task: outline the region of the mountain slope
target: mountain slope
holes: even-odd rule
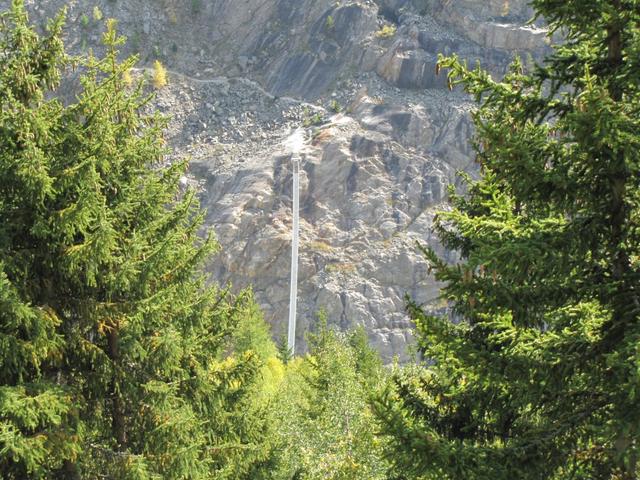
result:
[[[304,348],[303,336],[319,308],[327,310],[329,321],[343,325],[364,324],[372,342],[387,360],[395,355],[405,356],[411,328],[404,311],[405,293],[434,309],[445,309],[437,300],[438,286],[429,275],[415,244],[416,240],[439,248],[430,231],[433,215],[446,199],[446,184],[456,183],[456,170],[476,172],[468,140],[471,134],[468,99],[460,92],[448,92],[446,77],[435,75],[437,52],[455,52],[497,74],[502,73],[515,53],[537,59],[547,47],[544,28],[525,25],[531,13],[524,1],[436,0],[192,0],[134,0],[84,1],[42,0],[27,2],[34,18],[47,17],[63,5],[68,5],[68,42],[76,51],[91,47],[98,51],[103,26],[93,8],[97,6],[102,16],[118,18],[120,31],[130,38],[124,52],[141,54],[140,74],[158,58],[169,68],[169,86],[159,90],[155,105],[173,118],[166,137],[178,156],[192,156],[190,183],[197,184],[208,213],[207,223],[216,231],[223,249],[209,269],[220,282],[230,281],[238,288],[251,284],[276,333],[283,331],[287,316],[290,250],[291,168],[283,142],[295,127],[306,126],[307,142],[301,175],[301,233],[298,337],[300,348]]]

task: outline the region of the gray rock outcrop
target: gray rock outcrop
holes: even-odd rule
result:
[[[90,18],[94,4],[119,21],[119,30],[130,38],[125,51],[141,54],[139,74],[158,57],[170,70],[170,84],[158,92],[156,107],[172,116],[167,137],[178,155],[192,156],[189,183],[196,185],[208,210],[207,223],[217,234],[223,249],[209,268],[216,279],[239,288],[251,285],[275,333],[283,332],[287,316],[290,255],[291,167],[283,142],[295,127],[305,126],[307,134],[301,177],[301,227],[298,346],[304,350],[304,332],[310,328],[317,310],[324,308],[330,321],[344,328],[364,324],[372,342],[387,360],[396,355],[406,359],[412,329],[404,311],[406,293],[433,311],[447,309],[438,299],[438,288],[415,244],[420,241],[437,249],[443,257],[455,262],[455,253],[444,251],[430,230],[435,212],[445,206],[447,185],[457,182],[457,170],[475,171],[469,139],[472,134],[469,99],[458,91],[448,92],[446,74],[436,75],[437,53],[456,54],[472,63],[479,61],[496,77],[503,73],[516,52],[529,61],[539,58],[548,49],[546,32],[541,24],[526,24],[532,13],[524,0],[204,0],[190,2],[166,0],[71,1],[41,0],[27,2],[34,15],[44,17],[66,3],[69,9],[69,44],[75,49],[99,46],[100,23]]]

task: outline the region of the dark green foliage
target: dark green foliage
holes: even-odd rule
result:
[[[179,179],[186,169],[186,162],[165,163],[162,130],[166,120],[154,114],[146,114],[148,101],[140,84],[131,91],[122,84],[123,75],[133,64],[133,59],[117,62],[117,48],[123,41],[116,36],[114,22],[109,20],[105,34],[106,58],[81,58],[81,87],[75,101],[66,107],[54,96],[64,67],[69,63],[60,40],[62,15],[51,22],[48,35],[40,39],[28,23],[22,1],[15,0],[0,24],[0,284],[0,476],[7,479],[42,478],[235,478],[240,466],[251,462],[252,448],[261,442],[261,433],[242,409],[258,373],[259,361],[252,351],[227,357],[229,334],[247,308],[244,298],[237,299],[206,285],[199,268],[216,247],[215,241],[198,237],[203,216],[192,191],[180,192]]]
[[[636,479],[640,441],[640,308],[638,288],[640,277],[640,4],[634,0],[539,0],[532,3],[554,29],[561,29],[567,40],[539,67],[527,74],[518,60],[501,82],[494,81],[482,69],[469,70],[455,58],[441,58],[440,65],[449,69],[452,83],[461,84],[481,105],[475,114],[477,159],[485,173],[479,182],[470,182],[466,196],[452,195],[453,210],[441,213],[435,225],[446,248],[460,251],[466,262],[447,266],[431,250],[424,251],[439,279],[447,284],[442,297],[454,303],[460,323],[427,315],[412,302],[408,309],[416,324],[419,345],[429,364],[396,374],[395,385],[376,401],[376,410],[396,444],[391,457],[410,478],[492,479]]]
[[[288,364],[288,363],[293,357],[291,350],[289,348],[288,343],[287,336],[283,334],[278,340],[277,345],[278,357],[280,361],[284,364]]]
[[[202,0],[191,0],[191,9],[193,14],[197,14],[201,12],[202,8]]]

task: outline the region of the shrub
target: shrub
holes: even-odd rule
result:
[[[302,122],[302,123],[305,128],[310,126],[319,124],[322,122],[322,118],[319,113],[317,113],[313,115],[314,116],[304,118]]]
[[[153,85],[157,90],[167,85],[167,73],[165,68],[159,60],[154,61],[153,80]]]
[[[321,252],[330,253],[334,250],[332,246],[327,243],[323,241],[313,241],[308,244],[310,249],[313,251],[317,252]]]
[[[395,25],[385,25],[377,32],[376,33],[376,37],[381,38],[389,38],[395,35],[397,29]]]
[[[202,8],[202,0],[191,0],[191,9],[194,14],[199,14]]]
[[[93,11],[93,17],[94,21],[98,22],[102,20],[103,18],[103,14],[99,7],[100,6],[95,5]]]
[[[510,4],[509,0],[504,0],[501,12],[501,16],[504,17],[508,16],[510,11]]]
[[[346,274],[344,275],[352,274],[357,272],[357,268],[355,264],[348,262],[343,262],[339,263],[332,263],[326,266],[325,270],[329,273]]]
[[[334,28],[335,24],[334,18],[330,15],[329,15],[326,20],[325,25],[326,29],[330,30]]]

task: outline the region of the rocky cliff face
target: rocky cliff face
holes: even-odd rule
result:
[[[232,282],[237,289],[251,284],[276,334],[286,329],[290,259],[291,165],[283,142],[298,125],[307,130],[301,174],[301,228],[298,342],[304,348],[303,336],[318,309],[325,309],[330,321],[344,327],[361,324],[384,357],[405,356],[411,328],[404,311],[406,293],[435,311],[447,307],[437,302],[438,288],[416,248],[416,241],[432,245],[453,262],[456,255],[440,248],[430,229],[435,212],[444,206],[447,185],[456,182],[456,170],[474,171],[468,99],[460,91],[448,92],[445,75],[435,75],[437,53],[455,53],[471,62],[479,61],[495,75],[503,73],[516,52],[525,58],[537,58],[546,50],[546,30],[526,23],[532,13],[523,0],[252,0],[34,0],[26,2],[37,19],[68,5],[69,44],[76,49],[98,46],[102,24],[93,18],[93,8],[119,20],[120,31],[130,38],[125,53],[140,52],[142,69],[158,57],[170,70],[169,85],[159,91],[155,106],[172,117],[168,137],[178,156],[192,156],[190,182],[198,187],[208,212],[207,222],[217,234],[223,249],[209,268],[219,282]]]

